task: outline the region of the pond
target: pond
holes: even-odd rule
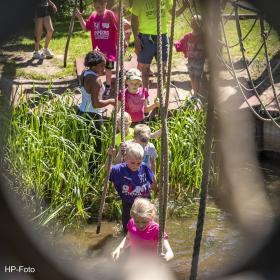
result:
[[[216,208],[214,201],[210,197],[208,204],[200,253],[198,276],[202,278],[216,271],[218,271],[236,261],[242,242],[242,236],[230,221],[230,214],[224,212]],[[122,238],[122,234],[116,234],[120,227],[117,223],[103,222],[100,235],[95,235],[96,225],[88,225],[82,229],[68,232],[55,238],[54,245],[62,251],[63,258],[72,259],[77,259],[80,266],[89,269],[93,266],[96,259],[101,256],[110,259],[110,254]],[[175,256],[173,260],[168,264],[171,269],[179,279],[185,279],[190,273],[194,239],[196,228],[196,214],[192,217],[176,218],[171,218],[167,221],[166,230],[169,236],[169,240]],[[260,167],[266,188],[273,204],[275,212],[279,210],[278,201],[280,188],[279,171],[279,165],[278,161],[264,160]]]

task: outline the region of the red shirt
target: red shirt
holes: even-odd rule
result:
[[[93,12],[86,22],[86,29],[91,31],[92,47],[94,50],[97,46],[104,55],[105,55],[107,60],[114,61],[116,60],[117,38],[117,22],[115,16],[113,12],[109,10],[105,10],[104,15],[99,15],[95,12]]]
[[[131,118],[132,118],[132,122],[138,122],[144,120],[145,117],[144,112],[145,105],[145,101],[148,97],[149,96],[147,88],[144,88],[140,87],[136,93],[130,93],[127,88],[126,90],[125,88],[125,111],[130,114]],[[121,100],[121,94],[119,94],[118,100],[122,101]]]
[[[185,58],[192,59],[203,59],[204,57],[204,47],[202,34],[194,34],[193,32],[189,32],[191,33],[188,33],[181,39],[175,43],[175,47],[177,52],[183,52],[185,57]]]

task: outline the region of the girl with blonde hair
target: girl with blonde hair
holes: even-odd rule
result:
[[[112,253],[112,258],[116,261],[118,260],[120,255],[123,250],[129,247],[132,254],[137,253],[144,253],[152,255],[157,255],[157,247],[159,232],[159,226],[154,220],[156,217],[156,209],[154,205],[148,199],[144,198],[136,198],[133,204],[130,212],[131,218],[128,223],[127,226],[128,231],[127,234],[116,249]],[[168,241],[168,237],[166,233],[164,233],[164,240],[163,242],[164,252],[162,257],[167,261],[171,260],[174,256],[173,252]]]

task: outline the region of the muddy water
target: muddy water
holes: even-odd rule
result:
[[[208,203],[208,209],[205,222],[200,254],[199,270],[198,274],[199,278],[220,270],[234,262],[237,257],[242,238],[236,228],[231,224],[229,215],[217,209],[213,201],[211,199]],[[79,261],[81,266],[90,269],[94,264],[96,259],[101,256],[109,260],[111,251],[120,241],[122,237],[118,232],[121,226],[116,223],[103,222],[100,236],[95,234],[96,229],[95,225],[89,225],[82,229],[66,233],[55,239],[54,246],[60,249],[64,258],[75,259]],[[190,272],[194,238],[196,227],[196,215],[190,218],[172,219],[168,219],[166,230],[169,236],[169,240],[175,255],[175,257],[169,264],[171,268],[179,279],[185,279]],[[265,161],[260,169],[264,176],[264,181],[270,197],[275,207],[276,212],[280,210],[279,206],[280,182],[279,176],[280,164],[273,164],[269,161]]]
[[[116,233],[119,227],[116,223],[109,223],[106,222],[102,224],[100,236],[95,234],[96,227],[93,225],[89,225],[82,229],[66,233],[62,236],[56,238],[55,243],[55,247],[60,249],[64,258],[75,259],[79,260],[81,266],[85,266],[88,270],[94,263],[95,258],[103,256],[110,259],[110,253],[122,239],[121,235]],[[235,256],[238,247],[239,235],[238,233],[229,222],[226,214],[221,212],[217,213],[211,213],[215,206],[211,201],[210,204],[211,208],[209,208],[204,227],[203,240],[200,255],[200,263],[199,267],[201,275],[205,275],[217,269],[228,260]],[[191,218],[173,219],[168,219],[166,230],[169,236],[169,240],[176,257],[168,264],[171,268],[180,279],[184,279],[190,271],[194,237],[196,228],[196,216]]]

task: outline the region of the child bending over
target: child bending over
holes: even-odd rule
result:
[[[82,14],[77,8],[76,12],[76,16],[78,19],[83,30],[86,31],[91,31],[92,48],[95,49],[97,48],[105,55],[106,59],[105,71],[106,77],[106,82],[104,94],[104,97],[107,98],[110,96],[111,86],[112,70],[114,67],[114,61],[116,61],[117,37],[117,23],[116,18],[113,12],[106,9],[107,4],[107,0],[93,0],[93,5],[95,10],[88,19],[84,21]]]
[[[191,27],[193,31],[187,34],[181,39],[175,43],[175,47],[177,52],[183,52],[186,59],[188,59],[187,65],[191,81],[191,85],[193,90],[194,96],[198,96],[200,89],[200,87],[203,71],[205,59],[203,39],[202,31],[201,27],[202,23],[201,15],[194,15],[191,21]]]
[[[135,254],[144,253],[156,256],[157,252],[157,247],[159,232],[159,225],[154,221],[156,216],[156,211],[155,207],[148,199],[142,198],[136,198],[133,204],[130,212],[131,218],[127,225],[127,234],[116,249],[112,253],[112,258],[117,261],[122,251],[128,247],[131,249],[131,254]],[[168,241],[168,237],[166,233],[164,233],[164,238],[163,245],[164,249],[163,258],[167,261],[171,260],[174,256],[173,252],[170,245]]]
[[[126,226],[130,218],[130,211],[133,203],[136,197],[141,197],[150,198],[151,185],[154,181],[154,175],[151,169],[146,165],[142,163],[144,155],[144,151],[141,145],[137,143],[132,142],[127,145],[126,149],[126,153],[124,158],[125,162],[119,164],[113,165],[110,174],[109,180],[114,184],[115,188],[119,195],[122,201],[122,217],[123,229],[126,234],[127,228]],[[109,150],[109,153],[112,153],[112,150]]]

